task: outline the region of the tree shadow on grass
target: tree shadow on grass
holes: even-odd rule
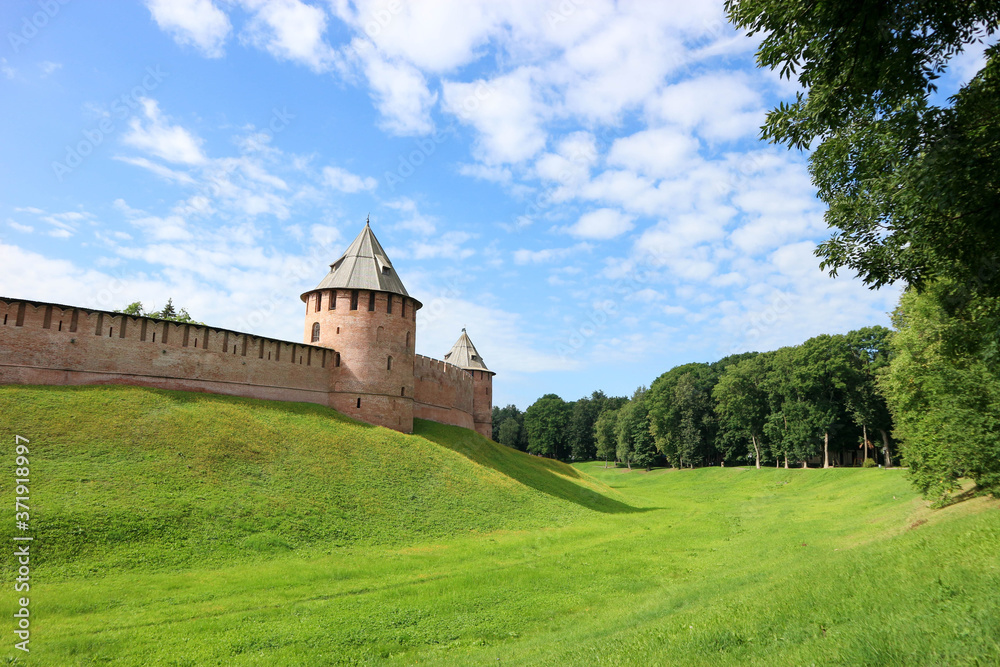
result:
[[[604,513],[634,513],[651,511],[656,508],[640,508],[631,506],[587,488],[571,479],[584,479],[576,469],[558,461],[532,456],[493,442],[470,430],[424,420],[414,419],[414,433],[464,456],[477,464],[489,467],[527,486],[557,498],[577,504],[587,509]]]

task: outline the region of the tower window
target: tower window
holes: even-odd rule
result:
[[[311,341],[315,343],[320,340],[320,324],[317,322],[313,324],[312,330]]]
[[[368,309],[370,312],[375,310],[375,292],[373,291],[369,293],[369,300]]]
[[[322,300],[322,293],[318,291],[315,295],[315,312],[319,312],[321,310]]]
[[[392,364],[393,360],[392,356],[389,356],[387,360],[387,370],[391,371],[392,369]]]
[[[393,309],[393,296],[394,295],[390,294],[387,297],[387,311],[386,309],[387,314],[391,314]]]
[[[358,306],[359,294],[358,290],[352,290],[351,295],[351,303],[350,310],[358,310]]]
[[[409,351],[411,342],[411,333],[407,330],[406,337],[406,347],[407,351]]]
[[[405,397],[405,386],[401,388],[401,397]]]
[[[336,353],[335,354],[335,367],[340,367],[341,365],[341,356],[339,352],[338,352]]]
[[[401,316],[405,318],[406,314],[406,298],[402,296],[401,302],[402,300],[401,307]]]
[[[356,406],[357,408],[361,408],[361,399],[362,398],[358,397],[356,402]]]
[[[328,309],[332,310],[336,310],[337,293],[335,289],[330,292]]]

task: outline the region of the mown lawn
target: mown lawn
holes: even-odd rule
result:
[[[32,585],[32,651],[27,662],[8,643],[1,654],[27,665],[317,665],[338,663],[620,665],[785,664],[999,664],[1000,654],[1000,513],[995,502],[976,498],[933,512],[914,494],[902,470],[757,470],[741,468],[629,472],[591,463],[568,467],[505,450],[461,429],[421,422],[414,437],[358,425],[321,408],[208,397],[185,394],[121,388],[53,389],[0,388],[3,428],[31,428],[41,447],[33,478],[40,505],[39,546],[45,548]],[[122,423],[177,409],[195,410],[139,436]],[[65,435],[50,415],[64,413],[94,428]],[[109,512],[130,526],[119,536],[103,518]],[[12,496],[9,480],[0,480],[3,497]],[[186,512],[170,513],[171,503],[185,503]],[[195,501],[211,498],[210,512]],[[221,454],[215,442],[229,436]],[[12,612],[13,592],[3,602]],[[46,533],[47,520],[61,527]]]

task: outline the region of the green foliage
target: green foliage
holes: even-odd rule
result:
[[[570,457],[573,461],[593,460],[596,456],[596,442],[594,438],[594,426],[598,417],[604,408],[607,398],[603,391],[594,391],[591,396],[582,398],[573,403],[571,416],[568,427],[568,434]]]
[[[674,368],[658,377],[651,386],[648,397],[650,424],[657,448],[672,466],[700,465],[713,459],[717,453],[715,448],[717,421],[712,400],[712,390],[719,377],[721,368],[701,363],[691,363]]]
[[[859,6],[834,0],[807,3],[796,0],[726,0],[731,22],[751,32],[766,34],[757,53],[760,66],[779,68],[783,77],[796,77],[806,91],[769,113],[761,135],[766,139],[804,149],[817,138],[821,141],[810,159],[810,168],[821,199],[830,206],[825,219],[837,232],[816,251],[833,276],[841,267],[857,271],[866,283],[877,286],[900,280],[919,286],[939,275],[969,283],[985,268],[991,279],[983,285],[989,295],[1000,295],[993,238],[1000,223],[1000,113],[1000,49],[989,49],[986,67],[952,99],[950,108],[932,107],[927,101],[949,59],[966,46],[994,33],[1000,23],[1000,6],[991,1],[962,2],[880,1]]]
[[[625,462],[630,469],[632,463],[650,469],[656,454],[656,450],[654,440],[650,430],[649,413],[646,397],[647,391],[645,387],[640,387],[634,393],[632,399],[617,411],[617,417],[614,430],[616,445],[616,455],[619,460]]]
[[[1000,339],[1000,299],[971,294],[947,280],[929,286],[923,294],[911,290],[905,293],[893,318],[898,332],[892,338],[893,358],[880,384],[896,422],[895,434],[901,441],[901,450],[916,486],[928,496],[943,499],[960,487],[960,478],[969,477],[983,490],[1000,495]]]
[[[862,467],[865,468],[874,468],[878,466],[877,462],[873,458],[869,458],[864,460]]]
[[[521,427],[516,419],[512,417],[507,417],[500,425],[498,432],[498,436],[497,441],[501,444],[516,449],[520,443],[521,439]]]
[[[124,308],[115,312],[137,317],[141,316],[183,323],[188,323],[204,326],[204,322],[195,321],[184,307],[178,311],[174,306],[172,302],[172,298],[168,298],[167,304],[159,311],[146,311],[140,301],[133,302]]]
[[[596,455],[605,461],[612,460],[617,460],[617,436],[615,431],[618,417],[618,409],[606,409],[600,413],[595,423],[594,434],[596,446]]]
[[[520,451],[527,451],[527,434],[523,426],[524,414],[513,403],[503,407],[493,406],[492,417],[493,440],[511,447]],[[509,419],[513,419],[518,428],[514,430],[512,426],[507,427],[508,431],[506,441],[501,440],[500,427]]]
[[[751,458],[759,469],[764,449],[764,429],[768,415],[767,389],[768,357],[764,355],[756,355],[729,367],[713,389],[714,408],[719,420],[720,432],[720,441],[729,457]]]
[[[552,458],[565,458],[567,454],[568,428],[572,408],[556,394],[547,394],[528,407],[524,416],[524,426],[528,436],[528,452]]]

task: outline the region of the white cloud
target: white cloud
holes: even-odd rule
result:
[[[471,234],[460,231],[448,231],[439,235],[431,242],[417,242],[409,244],[409,254],[416,260],[439,258],[453,260],[459,260],[467,258],[475,254],[475,249],[463,247],[465,243],[473,238]],[[405,256],[408,252],[402,252],[400,256]]]
[[[532,80],[533,69],[523,68],[489,81],[479,80],[469,83],[443,81],[443,108],[477,130],[479,134],[476,151],[479,158],[487,164],[518,163],[535,155],[545,146],[547,134],[542,127],[544,106],[538,98],[535,85]]]
[[[398,2],[394,0],[359,0],[353,3],[341,2],[331,3],[338,16],[377,45],[378,49],[389,57],[405,59],[421,69],[436,72],[451,70],[475,58],[475,49],[501,29],[505,12],[511,11],[510,3],[483,2],[466,0],[435,0],[431,2]]]
[[[690,167],[690,163],[698,158],[699,143],[697,138],[675,128],[665,127],[641,131],[615,140],[607,156],[608,165],[619,166],[655,178],[659,178],[674,175]]]
[[[405,197],[398,200],[386,202],[386,206],[390,208],[398,211],[406,216],[396,224],[396,227],[416,233],[422,236],[429,236],[435,233],[437,228],[434,220],[431,218],[422,214],[418,209],[415,202],[411,199]]]
[[[49,61],[43,61],[39,66],[42,71],[42,76],[45,77],[62,68],[63,67],[62,63],[58,63]]]
[[[150,153],[170,162],[188,164],[197,164],[204,163],[206,158],[201,148],[202,141],[180,125],[170,125],[160,112],[157,101],[147,98],[140,98],[147,123],[138,118],[132,118],[129,123],[129,130],[123,138],[124,143]]]
[[[35,230],[32,226],[19,223],[13,220],[8,218],[7,223],[9,226],[17,231],[24,233],[31,233]]]
[[[347,193],[356,193],[362,191],[373,191],[377,186],[377,181],[371,177],[361,177],[338,167],[326,166],[322,171],[324,182],[330,187],[336,190]]]
[[[224,54],[223,46],[231,28],[227,15],[210,0],[147,0],[146,4],[159,28],[170,34],[178,44],[192,46],[207,57],[217,58]]]
[[[725,141],[755,136],[763,123],[765,111],[758,84],[754,84],[754,79],[760,79],[760,75],[738,72],[714,72],[665,87],[659,95],[646,101],[646,112],[653,122],[674,124],[683,128],[696,130],[700,135],[711,141]]]
[[[423,75],[417,68],[404,61],[387,59],[375,49],[373,45],[365,40],[359,38],[352,41],[352,48],[368,80],[372,96],[381,116],[381,127],[391,133],[404,136],[427,134],[435,129],[429,111],[437,100],[437,95],[431,92]]]
[[[249,42],[266,51],[279,60],[286,60],[306,65],[315,72],[326,72],[338,59],[336,52],[324,40],[327,24],[327,16],[323,8],[294,0],[242,0],[243,6],[255,13],[245,29],[244,36]]]
[[[144,231],[147,238],[160,241],[190,240],[193,236],[184,218],[180,215],[158,216],[148,214],[144,211],[130,207],[124,199],[119,198],[113,202],[113,206],[122,213],[129,222]]]
[[[583,238],[601,240],[612,239],[634,228],[633,217],[614,209],[603,208],[583,214],[575,224],[566,229],[571,235]]]
[[[115,156],[113,159],[146,169],[166,180],[182,184],[192,184],[195,182],[193,177],[188,173],[176,170],[142,157]]]
[[[592,246],[587,243],[580,243],[571,247],[561,248],[552,248],[539,250],[519,249],[514,252],[514,262],[519,265],[532,264],[551,263],[565,258],[579,252],[589,250]]]

